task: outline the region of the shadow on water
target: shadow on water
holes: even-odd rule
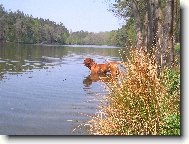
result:
[[[112,78],[110,74],[90,74],[89,76],[85,77],[85,79],[83,81],[84,86],[87,87],[91,86],[92,84],[92,83],[100,81],[104,83],[108,83],[111,82]]]
[[[85,115],[92,115],[96,112],[97,108],[96,106],[98,102],[94,98],[95,93],[98,94],[105,94],[104,90],[102,86],[102,81],[108,81],[108,77],[93,75],[89,75],[90,71],[82,64],[85,57],[91,57],[98,63],[102,63],[108,60],[116,61],[120,59],[118,51],[118,48],[106,47],[107,48],[100,47],[94,48],[90,47],[88,48],[84,46],[80,47],[37,45],[23,45],[19,44],[15,45],[11,43],[0,44],[0,92],[1,90],[0,99],[0,134],[9,135],[42,135],[83,135],[89,134],[86,127],[84,125],[90,118]],[[79,126],[80,124],[81,126],[73,132],[73,129]],[[83,115],[80,113],[87,114]]]

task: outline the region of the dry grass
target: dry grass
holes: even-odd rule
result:
[[[142,52],[135,49],[131,51],[130,56],[131,56],[127,63],[125,63],[125,67],[128,71],[122,81],[118,81],[113,84],[107,85],[109,94],[105,96],[105,101],[101,101],[100,110],[93,118],[90,122],[90,130],[92,134],[97,135],[156,135],[169,134],[167,126],[170,121],[167,121],[167,116],[174,114],[179,114],[180,116],[179,110],[180,94],[176,93],[171,96],[168,87],[169,79],[166,72],[162,72],[160,77],[158,77],[157,70],[157,65],[155,61],[155,56],[150,56],[146,52]]]

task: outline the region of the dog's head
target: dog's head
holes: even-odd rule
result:
[[[83,63],[83,64],[90,69],[91,67],[95,62],[93,59],[89,58],[85,58],[85,59]]]

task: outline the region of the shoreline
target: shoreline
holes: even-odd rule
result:
[[[44,46],[57,46],[66,47],[70,47],[77,48],[75,47],[86,48],[123,48],[123,47],[108,45],[89,45],[85,44],[81,45],[75,44],[55,44],[51,43],[53,44],[38,43],[28,43],[16,42],[4,41],[0,41],[0,44],[16,44],[20,45],[18,44],[25,45],[29,45]]]

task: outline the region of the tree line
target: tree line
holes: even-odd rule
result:
[[[64,44],[69,34],[68,30],[65,27],[62,23],[58,24],[48,19],[38,18],[34,18],[18,10],[19,11],[14,12],[10,11],[10,12],[5,11],[4,7],[0,4],[0,40],[23,43],[59,43]]]
[[[117,30],[108,31],[104,32],[100,32],[94,33],[96,32],[91,32],[80,30],[82,31],[70,32],[70,34],[66,42],[68,44],[77,44],[94,45],[113,45],[120,46],[118,42],[117,44],[115,37],[116,33]]]
[[[95,32],[82,31],[84,30],[73,32],[68,30],[63,24],[64,23],[56,23],[48,19],[39,18],[35,18],[31,15],[25,14],[21,11],[17,10],[16,12],[8,11],[7,12],[3,6],[4,5],[0,5],[0,40],[3,41],[20,43],[41,44],[76,44],[83,45],[81,44],[96,45],[110,45],[123,46],[123,42],[119,41],[124,39],[118,37],[117,31],[121,31],[120,30],[116,30],[103,32],[93,33]]]
[[[179,1],[177,0],[115,0],[110,9],[116,16],[120,17],[125,19],[125,23],[122,27],[117,30],[113,30],[111,31],[94,33],[94,32],[83,31],[83,30],[74,32],[70,31],[61,23],[58,24],[48,19],[38,18],[33,18],[33,16],[25,14],[19,10],[15,12],[10,11],[8,13],[1,4],[0,7],[0,40],[23,43],[32,43],[63,44],[85,44],[108,45],[123,46],[134,45],[139,48],[144,47],[149,51],[157,49],[158,60],[162,65],[169,61],[169,63],[173,63],[174,59],[174,45],[176,42],[180,42],[180,16]]]
[[[81,30],[82,31],[70,32],[70,35],[67,40],[67,44],[82,44],[95,45],[93,44],[99,45],[103,45],[108,43],[108,32],[101,32],[97,33],[85,31]]]
[[[14,12],[10,11],[10,12],[5,11],[4,7],[0,4],[0,40],[9,41],[9,42],[28,43],[58,43],[65,44],[65,42],[68,36],[69,36],[69,32],[65,26],[61,23],[58,24],[48,19],[38,18],[34,18],[18,10],[19,11]]]

